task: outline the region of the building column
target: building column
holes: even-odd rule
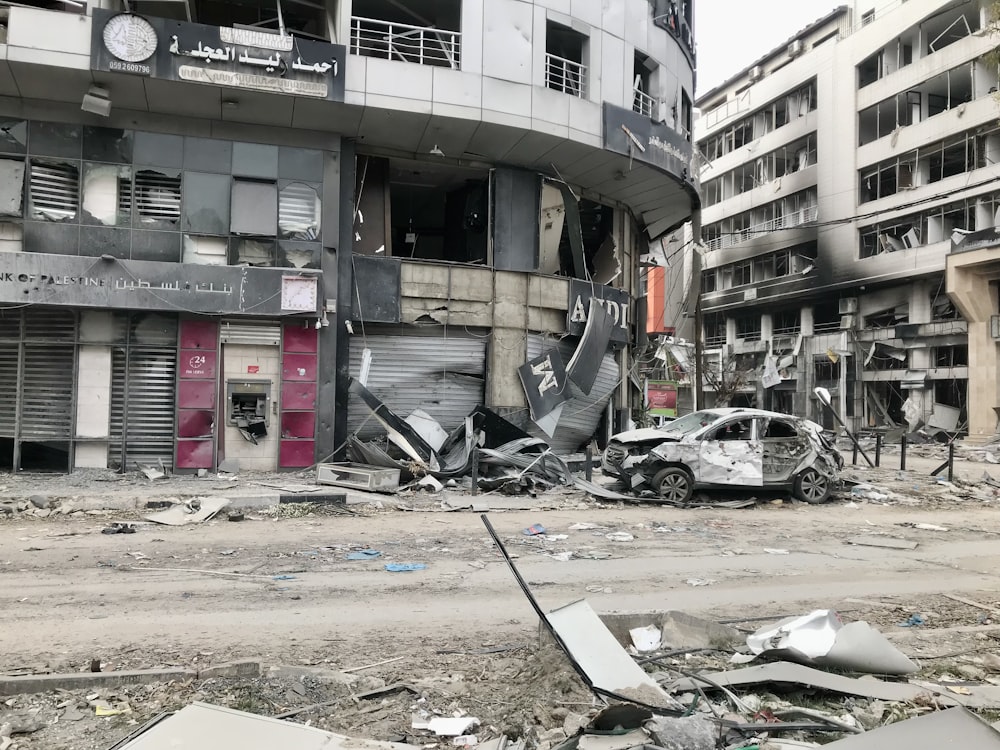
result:
[[[80,345],[78,351],[78,367],[75,442],[73,468],[107,468],[110,433],[111,384],[112,378],[112,346],[100,343],[86,343]],[[109,341],[113,338],[113,319],[111,313],[102,311],[84,311],[81,315],[81,340],[94,342]]]
[[[998,362],[997,341],[991,336],[991,317],[998,314],[997,290],[995,278],[1000,278],[1000,270],[991,269],[993,248],[947,256],[946,274],[947,292],[966,320],[968,326],[969,372],[967,405],[968,421],[968,439],[973,442],[983,442],[996,435],[998,418],[994,409],[1000,406],[1000,368]]]

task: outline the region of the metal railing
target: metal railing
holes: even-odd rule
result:
[[[460,69],[461,55],[461,33],[430,27],[421,27],[361,17],[352,17],[350,47],[353,54],[456,69]]]
[[[813,205],[803,208],[781,217],[712,239],[705,242],[706,247],[710,250],[718,250],[737,245],[759,236],[778,230],[806,224],[817,220],[818,212],[818,206]]]
[[[654,110],[656,105],[656,100],[651,96],[639,90],[634,90],[632,110],[648,117],[653,117]]]
[[[581,98],[586,97],[586,80],[587,68],[583,64],[547,53],[545,60],[545,73],[546,87]]]

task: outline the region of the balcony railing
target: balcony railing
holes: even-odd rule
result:
[[[461,33],[430,27],[421,27],[361,17],[351,17],[351,50],[353,54],[456,69],[460,69]]]
[[[587,68],[583,64],[547,53],[545,61],[545,71],[546,87],[581,98],[586,97],[586,80]]]
[[[633,111],[648,117],[653,117],[654,110],[656,103],[656,99],[641,91],[635,89],[633,99]]]
[[[711,250],[717,250],[741,244],[753,238],[778,230],[802,225],[816,221],[818,214],[818,205],[805,207],[779,218],[741,230],[710,239],[704,243]]]

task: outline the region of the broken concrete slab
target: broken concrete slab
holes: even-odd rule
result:
[[[997,750],[1000,746],[1000,732],[966,709],[960,707],[935,712],[885,726],[875,730],[830,743],[823,747],[839,750],[939,750],[952,747],[964,750]]]
[[[84,672],[56,674],[9,676],[0,676],[0,696],[10,696],[22,694],[47,692],[57,690],[65,690],[145,684],[159,682],[184,681],[197,678],[198,673],[192,670],[177,668],[162,669],[110,671],[106,672]]]
[[[204,522],[215,516],[221,509],[229,504],[229,499],[218,497],[200,497],[189,500],[184,503],[179,503],[161,512],[146,515],[145,519],[156,523],[175,526],[179,526]]]
[[[719,732],[718,724],[701,716],[695,715],[683,717],[656,717],[647,722],[645,726],[655,740],[654,744],[666,750],[715,750]]]
[[[301,750],[412,750],[412,746],[399,743],[353,738],[325,731],[312,727],[203,703],[195,702],[138,733],[120,746],[118,750],[166,750],[183,746],[186,750],[214,750],[221,747],[238,747],[242,750],[273,750],[277,748],[295,748]]]
[[[618,696],[637,703],[658,708],[679,708],[677,702],[664,691],[625,651],[586,600],[581,600],[547,613],[549,623],[574,661],[578,664],[593,688],[606,694]]]

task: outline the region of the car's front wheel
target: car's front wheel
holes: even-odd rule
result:
[[[664,501],[674,504],[682,504],[689,501],[693,493],[693,480],[687,471],[679,467],[667,467],[658,472],[653,478],[652,487]]]
[[[800,473],[796,479],[793,490],[794,497],[811,504],[819,504],[824,502],[829,498],[832,488],[831,480],[814,468],[810,467]]]

